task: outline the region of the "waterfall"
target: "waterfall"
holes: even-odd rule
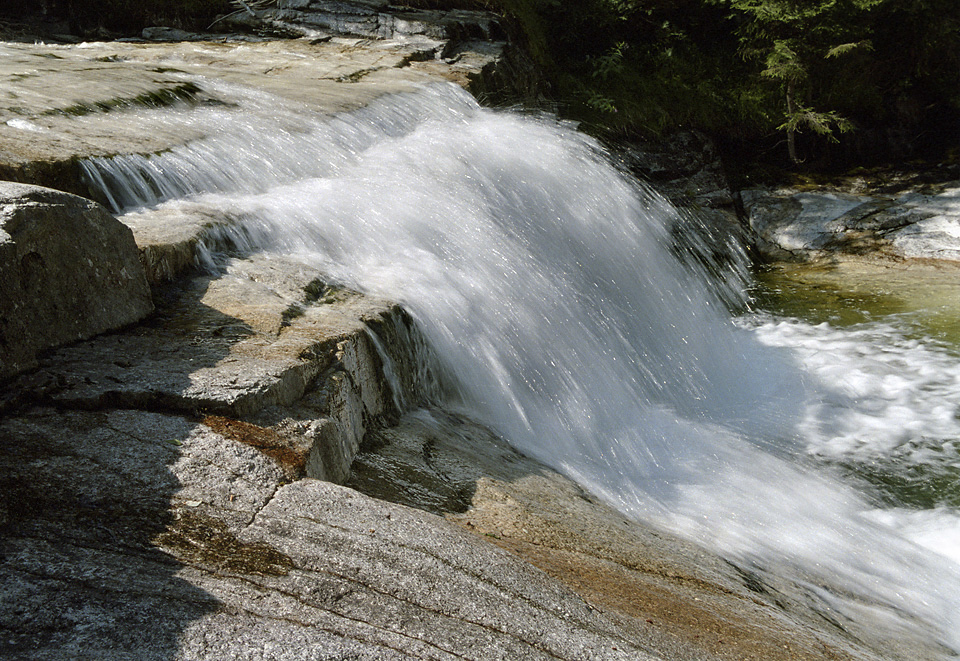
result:
[[[239,223],[244,239],[264,251],[293,255],[321,268],[339,283],[402,303],[428,342],[450,387],[445,403],[486,423],[519,449],[567,474],[626,514],[679,532],[741,562],[776,569],[804,584],[831,610],[905,636],[918,636],[960,650],[960,567],[917,543],[879,511],[867,495],[811,461],[811,449],[847,411],[869,417],[871,409],[830,394],[822,370],[812,363],[818,329],[789,336],[780,320],[731,314],[724,295],[745,264],[724,267],[731,281],[718,283],[715,270],[676,258],[672,239],[679,214],[665,200],[612,167],[600,145],[555,117],[483,110],[459,88],[441,85],[376,101],[360,112],[329,119],[252,96],[235,108],[196,108],[168,120],[213,126],[209,138],[160,155],[91,160],[85,165],[90,180],[104,183],[115,206],[134,214],[143,205],[192,203],[221,211]]]

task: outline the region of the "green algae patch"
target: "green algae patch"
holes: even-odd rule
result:
[[[174,520],[161,532],[156,535],[151,541],[184,562],[200,565],[215,571],[274,576],[287,575],[294,564],[291,558],[265,543],[244,543],[231,533],[225,523],[206,514],[182,508],[175,510]]]
[[[119,97],[102,101],[87,103],[80,103],[49,111],[43,114],[59,114],[73,116],[82,116],[100,112],[108,112],[139,107],[148,108],[159,108],[172,106],[180,102],[193,103],[197,101],[197,97],[201,91],[195,83],[187,82],[172,87],[160,89],[142,93],[130,98]]]
[[[898,325],[913,328],[918,335],[933,338],[960,352],[960,265],[940,260],[894,260],[850,259],[824,264],[783,264],[766,268],[757,274],[757,282],[751,293],[756,307],[780,315],[798,318],[811,323],[829,323],[835,326],[844,327],[862,323],[897,320]]]

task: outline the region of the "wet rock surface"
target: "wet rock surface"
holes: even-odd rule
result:
[[[447,80],[466,86],[481,78],[501,54],[495,42],[440,41],[424,37],[368,42],[360,38],[334,37],[326,40],[302,39],[244,43],[200,42],[142,43],[101,42],[72,46],[0,42],[0,85],[6,92],[0,100],[0,179],[44,185],[87,196],[93,194],[79,164],[80,159],[121,154],[152,154],[208,136],[215,126],[164,122],[164,114],[193,107],[231,108],[230,84],[255,89],[290,101],[309,105],[316,112],[329,114],[359,109],[383,94],[411,91],[421,84]],[[141,110],[133,119],[132,109]]]
[[[619,634],[666,659],[845,659],[935,657],[940,652],[916,641],[888,639],[880,642],[881,651],[867,647],[878,642],[868,620],[856,623],[841,617],[816,592],[748,563],[734,564],[672,535],[628,519],[567,478],[516,452],[489,430],[460,415],[424,410],[405,416],[398,426],[377,430],[357,459],[348,485],[370,495],[436,513],[525,560],[579,595],[617,625]]]
[[[894,193],[864,191],[824,190],[800,191],[788,189],[756,189],[741,191],[740,196],[747,221],[756,236],[759,250],[769,258],[808,261],[826,257],[873,256],[904,260],[942,260],[960,263],[960,182],[912,187]]]
[[[383,39],[405,39],[423,37],[442,41],[491,40],[505,41],[505,35],[499,24],[499,17],[491,12],[458,9],[438,10],[416,9],[391,4],[385,0],[277,0],[258,3],[256,8],[247,6],[225,17],[223,23],[262,33],[279,32],[321,39],[333,35]]]

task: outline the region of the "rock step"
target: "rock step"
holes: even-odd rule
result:
[[[40,361],[40,367],[12,384],[22,398],[33,399],[72,409],[123,408],[172,411],[258,421],[268,427],[276,426],[292,448],[306,454],[306,475],[342,482],[368,428],[396,416],[398,396],[417,401],[414,395],[393,392],[383,373],[383,361],[389,360],[394,373],[410,363],[399,355],[389,356],[380,352],[403,352],[396,327],[407,324],[399,306],[325,284],[319,272],[305,265],[260,256],[229,260],[222,274],[198,276],[158,291],[156,315],[141,325],[52,351]],[[383,336],[379,347],[369,335],[370,327],[378,328]],[[411,388],[413,376],[393,379]]]
[[[301,39],[236,44],[203,42],[151,43],[90,43],[81,48],[36,44],[0,43],[0,86],[6,93],[0,101],[0,179],[47,186],[85,196],[95,196],[79,164],[85,159],[126,154],[150,155],[205,137],[212,128],[202,122],[170,122],[170,113],[148,111],[159,106],[230,108],[234,101],[222,84],[237,85],[272,94],[288,102],[305,104],[320,114],[332,114],[360,109],[382,95],[413,90],[428,82],[452,81],[467,87],[497,61],[502,49],[487,42],[473,46],[431,39],[423,36],[372,42],[357,38]],[[441,59],[442,52],[449,51],[449,59]]]
[[[235,225],[229,217],[211,212],[208,208],[184,203],[176,207],[161,207],[122,215],[119,220],[132,230],[139,252],[140,260],[148,282],[153,286],[174,281],[188,273],[195,271],[203,255],[234,250],[238,248],[236,235],[228,231]]]

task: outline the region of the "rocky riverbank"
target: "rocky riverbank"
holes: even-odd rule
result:
[[[332,285],[323,272],[302,263],[250,254],[222,242],[216,218],[150,211],[125,227],[95,203],[53,190],[0,183],[0,297],[4,384],[0,396],[0,656],[29,659],[449,659],[934,659],[942,650],[910,637],[884,637],[866,614],[855,622],[841,617],[812,586],[792,583],[761,567],[733,563],[657,529],[626,519],[563,476],[518,453],[476,422],[433,407],[429,384],[417,375],[417,332],[399,306]],[[173,132],[159,119],[181,107],[230,105],[232,84],[259,90],[337,117],[361,108],[373,99],[441,79],[471,86],[497,68],[502,44],[440,32],[382,39],[323,35],[294,40],[229,43],[104,43],[76,46],[1,44],[0,177],[91,196],[82,158],[161,152],[203,137],[204,126]],[[230,253],[214,274],[194,270],[199,255],[214,249]],[[130,108],[153,107],[131,124]]]
[[[755,568],[736,566],[682,541],[624,518],[563,477],[512,450],[489,431],[462,417],[428,408],[405,414],[401,409],[427,400],[413,374],[414,332],[397,306],[329,286],[315,269],[253,256],[233,258],[218,275],[187,275],[173,281],[141,273],[155,284],[156,310],[139,323],[117,320],[119,330],[39,354],[37,366],[9,379],[3,395],[0,525],[4,526],[0,618],[4,654],[20,658],[406,658],[723,659],[874,658],[849,634],[822,628],[817,596]],[[6,184],[2,207],[70,218],[89,203],[50,190]],[[29,253],[47,257],[71,237],[50,235]],[[120,224],[100,211],[103,225]],[[5,318],[31,312],[15,308]]]
[[[753,232],[760,250],[769,260],[814,261],[830,257],[854,256],[884,258],[896,261],[914,260],[960,263],[960,181],[947,179],[931,182],[905,180],[892,182],[860,178],[840,185],[819,187],[806,190],[783,188],[749,189],[740,192],[739,196],[748,225]]]

